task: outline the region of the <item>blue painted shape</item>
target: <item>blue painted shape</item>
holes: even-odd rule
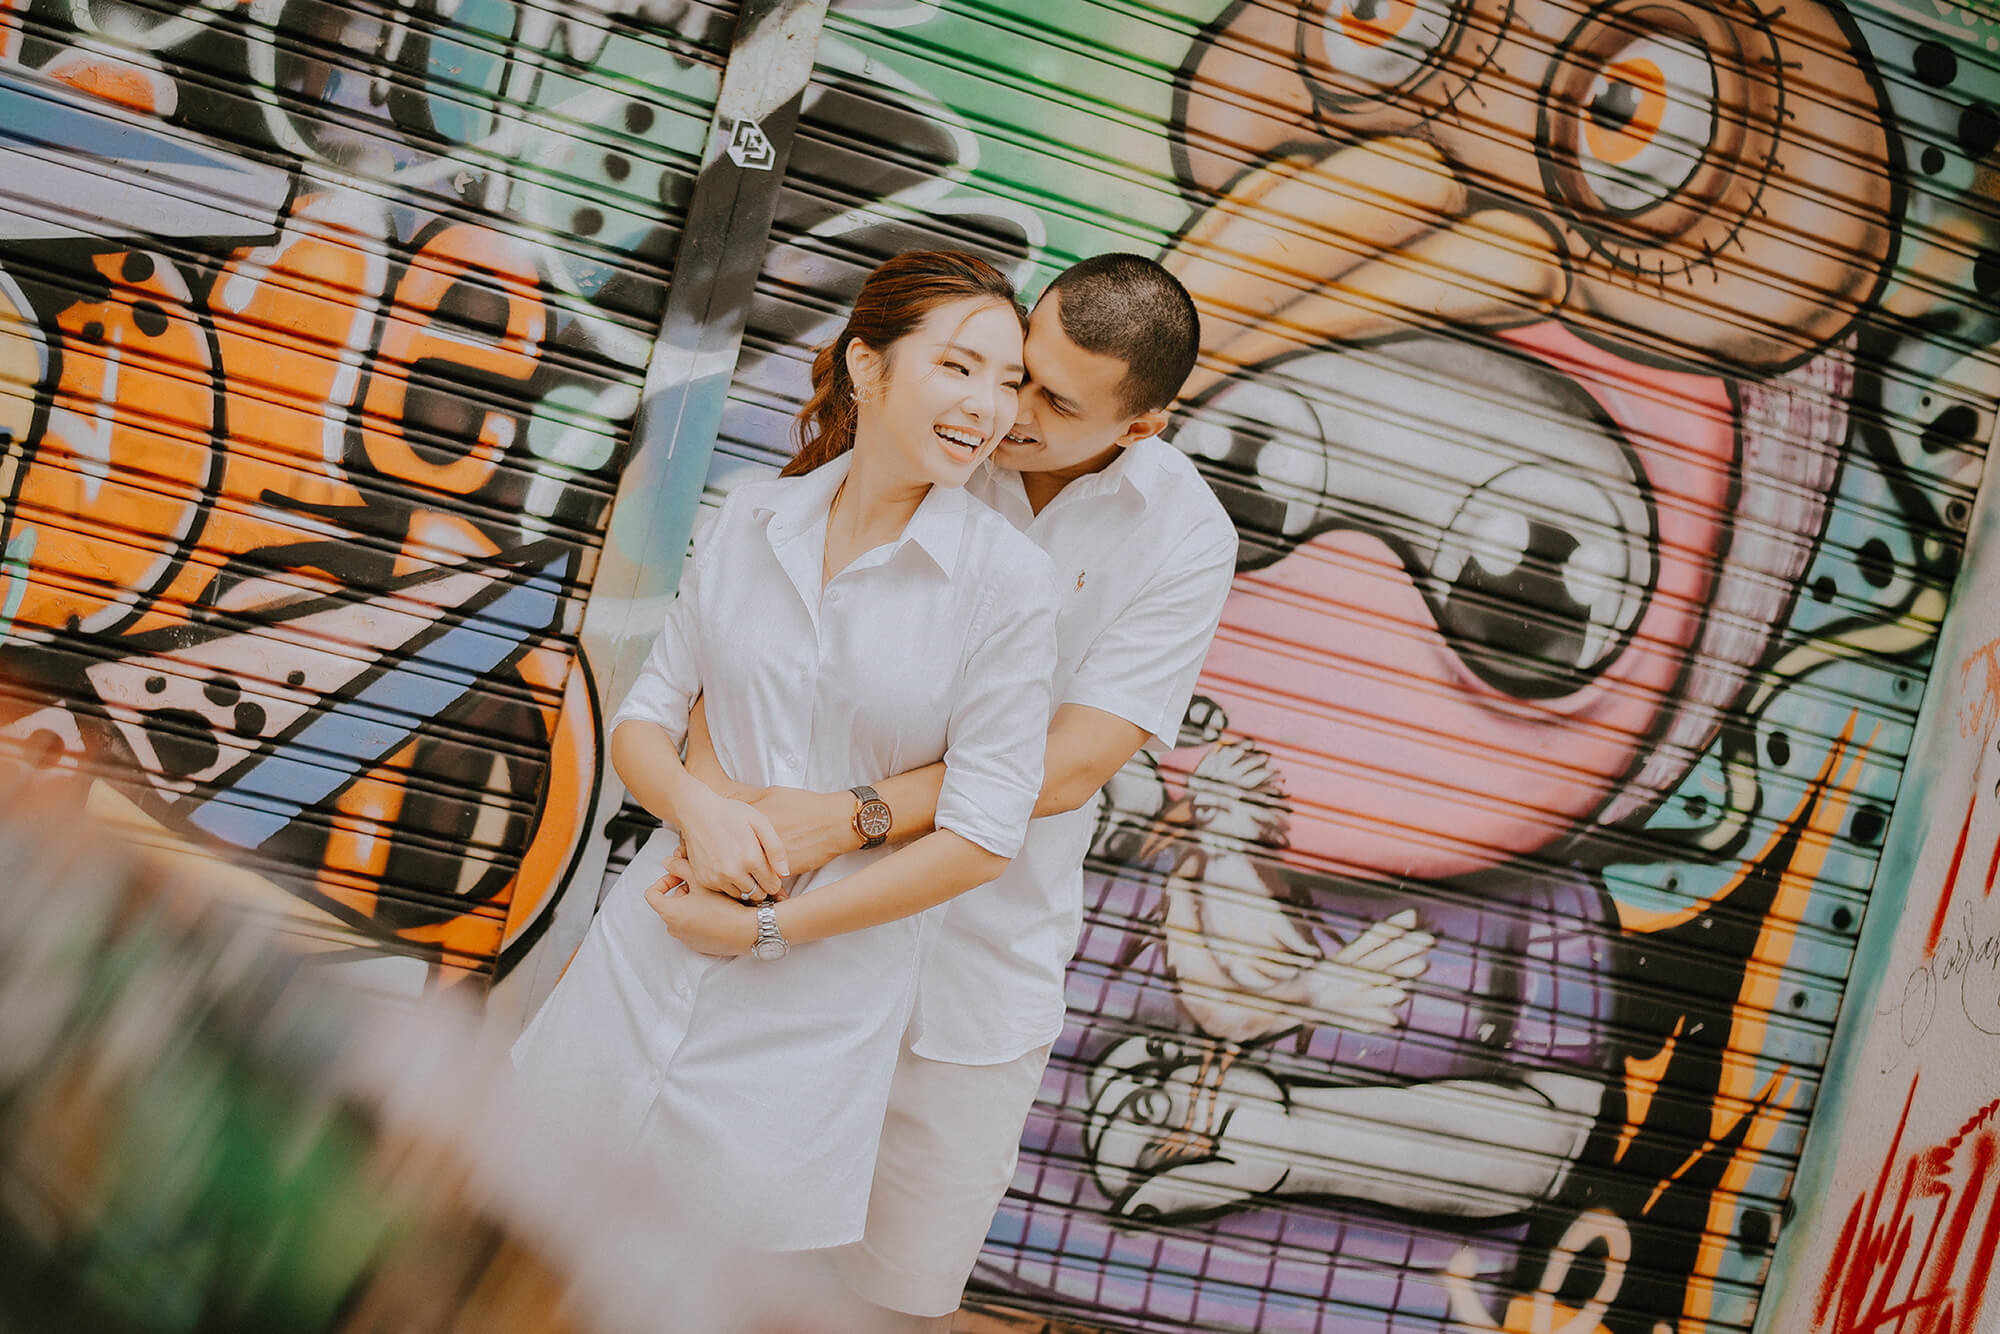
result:
[[[270,171],[260,164],[149,126],[145,122],[110,112],[104,103],[86,101],[45,80],[29,80],[0,64],[0,139],[9,138],[127,165],[189,166],[260,176]]]
[[[242,848],[256,848],[408,740],[414,728],[408,718],[427,719],[441,713],[516,650],[529,633],[554,623],[562,594],[558,574],[568,559],[566,555],[549,562],[523,584],[508,589],[481,609],[481,619],[453,625],[414,653],[407,663],[384,672],[336,709],[315,716],[291,738],[287,747],[252,762],[228,791],[200,805],[189,819],[194,826],[225,842]],[[495,622],[521,627],[519,634],[497,634],[489,627]],[[457,669],[442,677],[409,669],[417,667]],[[319,752],[317,760],[299,759],[293,749]]]

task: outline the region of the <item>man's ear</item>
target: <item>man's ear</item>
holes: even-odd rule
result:
[[[1122,448],[1159,434],[1167,427],[1171,419],[1171,410],[1162,408],[1143,414],[1131,419],[1115,443]]]

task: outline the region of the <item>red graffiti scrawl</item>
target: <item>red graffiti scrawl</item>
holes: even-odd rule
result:
[[[1901,1119],[1872,1189],[1857,1198],[1849,1211],[1815,1306],[1813,1330],[1832,1334],[1868,1334],[1893,1328],[1900,1334],[1974,1334],[2000,1241],[2000,1191],[1995,1190],[1994,1171],[2000,1136],[1994,1121],[2000,1098],[1985,1104],[1945,1142],[1898,1157],[1918,1083],[1914,1077]]]

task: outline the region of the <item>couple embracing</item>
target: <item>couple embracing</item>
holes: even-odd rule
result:
[[[611,759],[633,797],[665,822],[616,882],[571,966],[514,1049],[515,1063],[556,1122],[615,1139],[669,1196],[689,1235],[658,1248],[716,1328],[890,1331],[946,1328],[1011,1175],[1022,1129],[1063,1017],[1063,978],[1082,923],[1082,867],[1103,785],[1137,750],[1171,747],[1234,574],[1235,529],[1189,460],[1158,437],[1200,344],[1196,310],[1180,284],[1150,259],[1116,253],[1085,260],[1056,277],[1028,317],[1004,275],[969,254],[918,251],[889,260],[868,276],[842,334],[816,356],[796,455],[777,478],[737,486],[701,532],[658,641],[612,723]],[[757,1300],[820,1273],[810,1315],[772,1324]],[[661,1328],[695,1328],[694,1306]]]

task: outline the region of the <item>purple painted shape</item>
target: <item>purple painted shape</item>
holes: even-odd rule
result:
[[[1057,1044],[1027,1128],[1013,1191],[999,1212],[975,1280],[979,1287],[1091,1307],[1134,1331],[1202,1329],[1336,1334],[1449,1328],[1451,1307],[1443,1271],[1462,1250],[1474,1258],[1473,1289],[1487,1310],[1497,1310],[1520,1259],[1528,1222],[1517,1216],[1480,1227],[1338,1199],[1289,1198],[1279,1207],[1248,1208],[1211,1218],[1153,1222],[1118,1218],[1093,1176],[1083,1136],[1090,1070],[1107,1050],[1137,1032],[1195,1035],[1177,1004],[1158,935],[1159,881],[1130,867],[1120,875],[1087,877],[1087,924],[1069,979],[1070,1023]],[[1603,888],[1580,874],[1558,873],[1474,892],[1441,887],[1401,890],[1313,883],[1308,886],[1325,949],[1397,911],[1412,907],[1438,942],[1398,1030],[1374,1035],[1322,1025],[1282,1035],[1249,1056],[1286,1080],[1355,1085],[1454,1079],[1515,1079],[1528,1070],[1556,1070],[1608,1078],[1616,918]]]

